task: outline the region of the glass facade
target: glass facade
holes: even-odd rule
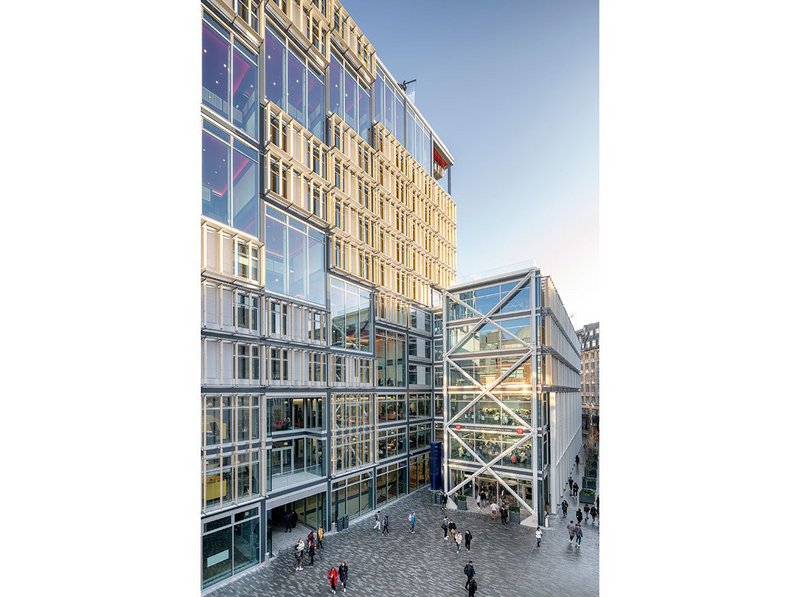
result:
[[[363,352],[372,353],[371,291],[342,280],[330,277],[331,332],[331,347]]]
[[[204,588],[260,562],[260,530],[259,508],[255,507],[211,520],[204,521],[202,539],[202,584]]]
[[[329,110],[338,115],[365,140],[369,142],[369,131],[371,124],[370,92],[364,88],[350,70],[342,66],[342,61],[332,54],[328,70],[329,82]]]
[[[408,493],[407,470],[407,464],[404,460],[396,463],[392,463],[376,469],[376,509],[399,498]]]
[[[325,292],[325,246],[323,233],[272,207],[267,207],[265,256],[267,277],[266,286],[270,291],[324,305],[326,301]]]
[[[375,337],[376,345],[376,385],[390,387],[397,386],[402,387],[406,385],[405,368],[406,336],[403,334],[377,328]]]
[[[369,512],[373,509],[372,491],[373,487],[373,472],[365,472],[334,481],[331,486],[331,510],[333,518],[337,520],[347,515],[351,520]]]

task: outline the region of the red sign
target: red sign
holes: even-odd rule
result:
[[[461,430],[461,424],[456,424],[455,427],[456,430],[459,431]]]
[[[516,429],[517,434],[523,434],[523,429],[521,428],[517,428],[517,431]]]

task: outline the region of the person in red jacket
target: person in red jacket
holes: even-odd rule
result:
[[[336,593],[336,588],[338,577],[338,573],[335,567],[331,567],[327,574],[330,584],[332,593]]]

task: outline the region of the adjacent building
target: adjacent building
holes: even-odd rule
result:
[[[450,287],[444,294],[444,413],[445,490],[450,494],[476,496],[481,490],[496,499],[508,495],[520,508],[521,516],[533,515],[541,525],[548,507],[556,504],[569,476],[574,458],[582,446],[580,403],[580,359],[578,339],[552,280],[535,268]]]
[[[202,289],[201,473],[202,588],[209,588],[265,560],[285,546],[284,525],[293,514],[302,526],[332,530],[430,482],[430,443],[435,432],[442,436],[443,402],[441,390],[442,328],[433,311],[441,311],[441,293],[455,277],[456,207],[449,190],[453,156],[375,53],[375,49],[338,0],[202,0],[202,93],[200,111],[202,131],[202,195],[200,284]]]
[[[581,396],[583,419],[583,430],[589,434],[593,430],[597,430],[599,426],[599,359],[599,321],[586,325],[577,332],[581,348]]]

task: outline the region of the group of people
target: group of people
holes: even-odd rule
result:
[[[344,561],[339,564],[338,571],[335,566],[330,568],[327,574],[331,589],[331,593],[336,593],[337,587],[337,583],[341,583],[344,592],[346,593],[347,587],[347,583],[349,572],[347,562]]]
[[[449,537],[454,543],[457,553],[460,553],[462,542],[468,551],[471,549],[472,534],[468,528],[463,535],[457,528],[457,526],[452,518],[445,516],[440,527],[443,531],[443,537],[446,542]]]
[[[477,590],[477,583],[475,579],[475,570],[471,560],[465,565],[464,574],[468,577],[464,588],[468,591],[469,597],[474,597],[475,593]]]
[[[324,529],[320,526],[317,531],[311,530],[306,539],[300,538],[295,546],[295,571],[303,571],[304,555],[307,555],[309,559],[309,565],[313,565],[315,555],[318,550],[323,549]]]
[[[384,516],[382,524],[381,525],[380,513],[379,509],[374,516],[375,524],[373,530],[382,530],[382,534],[385,536],[389,534],[389,524],[388,515]],[[413,523],[412,525],[412,533],[413,531]]]

